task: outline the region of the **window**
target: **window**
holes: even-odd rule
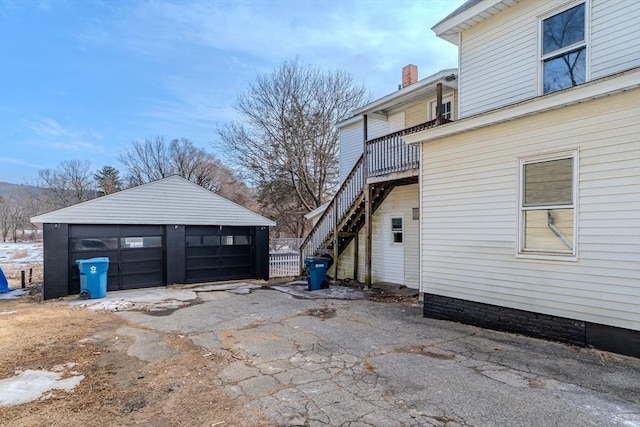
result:
[[[248,236],[241,235],[238,235],[234,236],[234,245],[249,245],[250,243],[250,237]]]
[[[452,101],[448,100],[444,100],[442,104],[442,108],[443,118],[449,120],[453,119],[452,114]],[[437,118],[437,101],[431,101],[431,119],[434,120]]]
[[[392,242],[395,243],[403,243],[403,217],[392,217],[391,220]]]
[[[575,256],[575,227],[576,171],[577,157],[575,153],[570,153],[564,155],[532,160],[520,160],[521,187],[520,218],[520,226],[521,230],[519,250],[520,254],[563,255]]]
[[[140,248],[162,247],[162,240],[161,236],[148,236],[146,237],[124,237],[120,238],[120,245],[121,249]]]
[[[542,85],[543,93],[549,93],[577,85],[586,82],[586,60],[587,50],[585,32],[585,4],[582,3],[542,20],[541,25],[541,51]]]
[[[73,251],[86,251],[103,250],[118,249],[118,238],[85,238],[83,239],[71,239],[71,246]]]
[[[220,237],[213,235],[194,235],[192,236],[186,236],[186,246],[191,247],[214,246],[220,246]]]

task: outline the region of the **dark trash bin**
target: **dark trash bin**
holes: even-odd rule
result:
[[[106,296],[107,286],[107,273],[109,266],[109,257],[96,257],[96,258],[76,260],[80,273],[80,298],[87,299],[87,298],[92,299],[102,298]]]
[[[326,278],[329,263],[329,259],[324,257],[309,257],[305,259],[305,265],[308,275],[308,290],[311,291],[329,287]]]

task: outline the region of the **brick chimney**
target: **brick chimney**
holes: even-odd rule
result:
[[[410,64],[403,67],[402,72],[402,88],[412,85],[418,81],[418,70],[416,65]]]

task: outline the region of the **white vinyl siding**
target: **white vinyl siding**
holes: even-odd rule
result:
[[[386,133],[391,133],[399,131],[405,129],[405,111],[400,111],[402,112],[395,113],[389,116],[388,120],[389,126]]]
[[[406,108],[406,128],[411,127],[423,123],[427,121],[427,108],[428,100],[421,100],[420,102],[416,102]]]
[[[461,34],[459,90],[460,102],[459,117],[463,118],[535,97],[539,95],[539,23],[542,18],[577,2],[559,2],[555,0],[537,0],[518,3],[495,16],[474,26]],[[603,0],[585,0],[588,21],[586,25],[587,39],[587,79],[592,80],[640,66],[640,36],[637,29],[640,25],[640,2],[633,0],[607,1]]]
[[[339,152],[339,169],[340,183],[344,182],[344,181],[363,152],[363,125],[361,121],[345,126],[340,129]]]
[[[372,117],[368,117],[368,133],[367,135],[369,140],[385,135],[389,133],[389,124],[388,120],[382,120]]]
[[[534,2],[519,3],[502,12],[495,17],[487,20],[462,33],[460,52],[460,77],[459,86],[461,118],[533,97],[537,95],[537,60],[538,14],[553,7],[555,0],[538,0]]]
[[[412,219],[412,209],[418,206],[418,184],[413,184],[394,188],[391,193],[373,215],[372,229],[372,283],[385,281],[385,277],[391,277],[391,282],[404,285],[415,289],[419,288],[419,221]],[[403,250],[402,257],[393,257],[387,249],[391,246],[390,231],[390,223],[385,228],[385,219],[394,216],[403,216],[403,243],[399,247]],[[356,239],[354,239],[342,253],[339,260],[338,267],[340,278],[353,278],[354,251]],[[365,282],[365,235],[363,226],[359,233],[359,240],[358,281]],[[390,215],[391,211],[395,215]]]
[[[640,330],[640,142],[640,89],[634,90],[468,132],[422,144],[422,278],[421,291],[430,293],[636,330]],[[578,259],[574,261],[527,259],[517,257],[518,219],[518,159],[561,150],[579,150],[577,236]]]
[[[640,66],[640,1],[634,0],[606,1],[600,0],[592,0],[592,13],[591,36],[592,40],[590,52],[591,58],[591,78],[595,79]]]
[[[372,219],[373,228],[372,233],[372,282],[386,281],[404,285],[414,288],[418,288],[418,276],[419,272],[418,253],[418,221],[412,221],[412,209],[418,206],[418,184],[403,186],[395,187],[379,208],[375,212]],[[403,217],[403,243],[399,245],[392,243],[390,217]],[[360,254],[364,258],[364,250]]]

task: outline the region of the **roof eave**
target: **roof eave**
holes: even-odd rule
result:
[[[508,8],[519,2],[521,0],[483,0],[467,8],[461,7],[462,11],[450,15],[431,28],[437,36],[458,46],[458,34],[466,30]]]
[[[378,99],[352,112],[352,116],[337,124],[339,128],[356,122],[360,120],[362,115],[369,114],[385,109],[394,104],[400,103],[405,99],[414,96],[422,91],[427,92],[432,86],[435,91],[435,86],[438,82],[445,81],[446,78],[452,75],[458,76],[458,68],[452,68],[443,70],[424,78],[413,84]],[[448,82],[446,86],[451,87],[452,83]]]
[[[427,130],[402,136],[403,141],[407,144],[420,144],[478,129],[525,117],[607,96],[616,93],[640,88],[640,66],[633,69],[560,91],[540,96],[475,115]]]

